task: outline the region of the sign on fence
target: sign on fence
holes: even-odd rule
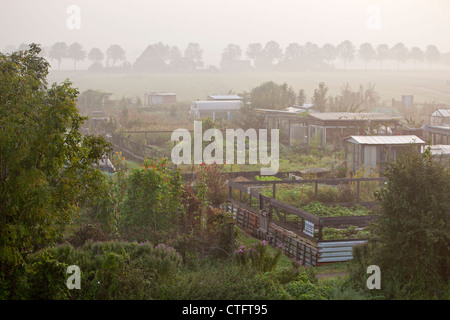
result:
[[[305,223],[304,232],[305,233],[310,236],[313,237],[314,237],[314,223],[310,221],[305,219]]]

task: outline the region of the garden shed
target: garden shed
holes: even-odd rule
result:
[[[441,144],[448,145],[450,144],[450,126],[428,126],[427,129],[428,137],[430,138],[432,146],[433,145],[437,145]]]
[[[205,117],[209,117],[213,120],[220,119],[230,120],[233,116],[237,114],[243,105],[242,101],[238,100],[232,100],[228,101],[226,100],[222,101],[218,100],[216,101],[194,101],[191,106],[190,112],[192,117],[195,119],[197,119]]]
[[[431,114],[430,119],[430,126],[435,126],[439,127],[442,126],[446,127],[450,127],[450,109],[437,109]]]
[[[145,96],[144,101],[145,105],[149,106],[162,105],[168,105],[175,104],[177,100],[176,98],[176,94],[175,93],[163,92],[147,92],[143,95]]]
[[[402,154],[406,149],[413,148],[417,149],[417,152],[421,152],[422,147],[425,146],[425,142],[416,136],[414,135],[403,135],[399,136],[395,135],[389,136],[351,136],[345,139],[345,156],[346,166],[353,172],[357,171],[362,166],[374,169],[377,167],[380,172],[384,170],[388,163],[396,160],[398,156]]]
[[[361,135],[369,133],[374,134],[388,134],[392,132],[389,126],[393,126],[395,131],[399,125],[399,118],[380,113],[360,113],[338,112],[326,112],[322,113],[312,113],[307,115],[307,122],[308,130],[307,135],[309,144],[315,142],[318,146],[323,147],[329,144],[336,146],[341,146],[344,138],[354,134]]]

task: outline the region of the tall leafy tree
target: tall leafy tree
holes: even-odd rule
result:
[[[60,239],[65,229],[80,206],[96,193],[101,194],[105,181],[101,172],[93,166],[109,149],[109,145],[103,138],[91,136],[82,136],[78,130],[86,118],[79,115],[76,106],[77,92],[68,81],[48,87],[47,79],[49,63],[39,56],[40,49],[36,44],[31,44],[29,50],[6,55],[0,54],[0,104],[0,273],[0,294],[9,298],[14,297],[16,272],[23,266],[25,257],[29,254]]]
[[[314,110],[315,109],[322,112],[326,110],[327,106],[327,94],[329,89],[324,82],[320,82],[318,88],[314,90],[314,93],[312,98],[312,102],[314,106]]]
[[[431,70],[432,63],[433,64],[435,64],[439,62],[441,58],[441,56],[440,52],[436,46],[434,45],[429,45],[426,47],[425,54],[426,59],[428,62]]]
[[[365,69],[367,69],[367,65],[368,63],[376,58],[376,52],[371,44],[366,42],[367,43],[362,43],[359,48],[359,57],[364,61],[365,65]]]
[[[344,69],[346,69],[348,63],[354,60],[355,56],[355,48],[352,42],[348,40],[346,40],[342,42],[337,46],[337,50],[339,58],[341,58],[344,63]]]
[[[306,102],[306,94],[304,90],[305,89],[300,89],[297,97],[297,104],[300,106],[304,105]]]
[[[397,69],[399,69],[400,63],[401,62],[405,62],[408,57],[409,53],[409,51],[407,47],[402,43],[397,43],[396,45],[391,48],[391,57],[397,61]]]
[[[418,60],[419,61],[423,61],[424,59],[424,53],[422,49],[418,47],[412,47],[409,53],[409,58],[414,61],[414,65],[416,68]]]
[[[250,59],[252,60],[254,68],[255,67],[257,67],[260,59],[262,58],[263,54],[263,47],[261,43],[250,43],[247,48],[246,51],[246,56]]]
[[[279,44],[275,41],[271,40],[272,41],[267,42],[263,49],[263,52],[267,67],[272,66],[275,64],[282,58],[283,54],[282,50]]]
[[[228,68],[233,67],[233,64],[241,58],[242,54],[242,50],[240,46],[236,44],[228,44],[226,48],[223,51],[221,57],[221,68]]]
[[[252,108],[269,109],[274,109],[283,110],[293,105],[296,99],[296,95],[292,88],[286,83],[279,85],[272,81],[268,81],[252,89],[250,93],[250,100]]]
[[[168,64],[172,70],[177,71],[181,71],[185,69],[186,64],[181,52],[181,50],[176,46],[172,46],[169,51],[168,56]]]
[[[285,48],[284,60],[289,61],[295,61],[301,58],[301,57],[303,53],[303,49],[301,45],[297,43],[291,43]]]
[[[306,42],[304,46],[303,45],[304,58],[311,64],[319,63],[323,59],[322,52],[317,44],[310,42]]]
[[[102,51],[98,48],[93,48],[89,51],[88,55],[88,59],[92,61],[97,64],[102,62],[104,59],[104,55]]]
[[[194,70],[198,68],[202,68],[204,65],[204,63],[202,59],[203,51],[198,43],[194,43],[190,42],[187,46],[184,52],[185,62],[186,60],[187,65],[190,70]]]
[[[323,45],[321,49],[322,53],[322,56],[325,62],[331,65],[334,60],[335,62],[335,60],[337,56],[337,50],[335,46],[329,43],[327,43]]]
[[[119,45],[115,44],[111,44],[107,49],[106,54],[108,61],[111,60],[112,60],[112,66],[115,67],[116,63],[119,61],[124,61],[125,59],[125,52],[123,48]]]
[[[58,70],[60,70],[61,61],[66,58],[67,58],[67,46],[65,42],[56,42],[51,48],[49,54],[50,59],[59,61],[58,62]],[[24,51],[20,49],[19,47],[19,51]]]
[[[382,273],[382,278],[381,288],[387,298],[408,299],[417,299],[444,298],[446,289],[448,290],[449,265],[450,259],[448,252],[450,245],[449,223],[450,219],[450,198],[447,193],[450,188],[450,173],[438,160],[433,157],[429,149],[423,154],[416,152],[408,152],[396,162],[391,164],[385,173],[389,182],[376,194],[381,206],[375,227],[372,241],[375,245],[376,250],[371,263],[378,264]]]
[[[386,44],[379,44],[376,48],[377,57],[376,58],[380,63],[380,69],[384,68],[383,67],[383,62],[390,59],[391,55],[389,48],[390,47]]]
[[[330,97],[327,102],[329,109],[335,112],[360,112],[375,108],[379,101],[379,96],[375,88],[374,84],[370,84],[366,87],[360,85],[358,90],[354,91],[348,83],[347,83],[342,86],[339,94],[335,97]]]
[[[68,47],[67,52],[67,57],[73,61],[74,65],[74,70],[76,70],[76,63],[84,60],[86,56],[86,52],[83,49],[82,45],[77,42],[75,42]]]

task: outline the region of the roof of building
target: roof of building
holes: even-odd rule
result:
[[[446,126],[427,126],[426,129],[431,133],[435,133],[439,134],[446,135],[450,134],[450,127]]]
[[[192,103],[192,107],[196,108],[199,110],[236,110],[241,108],[243,104],[242,105],[242,101],[238,101],[234,100],[235,101],[195,101]]]
[[[429,147],[432,155],[450,155],[450,145],[433,145]]]
[[[344,140],[354,143],[372,145],[397,145],[420,144],[424,144],[426,143],[415,135],[391,135],[387,136],[350,136]]]
[[[164,92],[147,92],[144,94],[150,95],[154,95],[165,96],[169,95],[170,96],[176,95],[176,93]]]
[[[243,98],[241,96],[237,95],[209,95],[208,98],[210,98],[214,100],[242,100]]]
[[[450,109],[438,109],[434,111],[431,116],[446,117],[450,117]]]
[[[321,120],[325,121],[350,120],[355,120],[359,121],[364,120],[372,120],[385,121],[394,120],[397,118],[381,113],[360,113],[338,112],[322,112],[318,113],[309,114],[308,116]]]

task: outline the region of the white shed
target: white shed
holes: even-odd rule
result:
[[[364,165],[365,168],[370,167],[374,170],[377,166],[380,172],[386,167],[388,163],[396,160],[405,150],[405,148],[415,147],[419,153],[421,151],[421,147],[425,145],[424,141],[414,135],[392,135],[390,136],[351,136],[345,139],[345,155],[347,166],[352,172],[354,172]]]
[[[218,118],[222,118],[228,120],[230,120],[234,114],[236,114],[240,110],[243,105],[242,101],[238,100],[238,101],[233,100],[231,101],[194,101],[191,106],[190,112],[194,119],[198,119],[204,117],[211,117],[212,120],[216,120]]]

